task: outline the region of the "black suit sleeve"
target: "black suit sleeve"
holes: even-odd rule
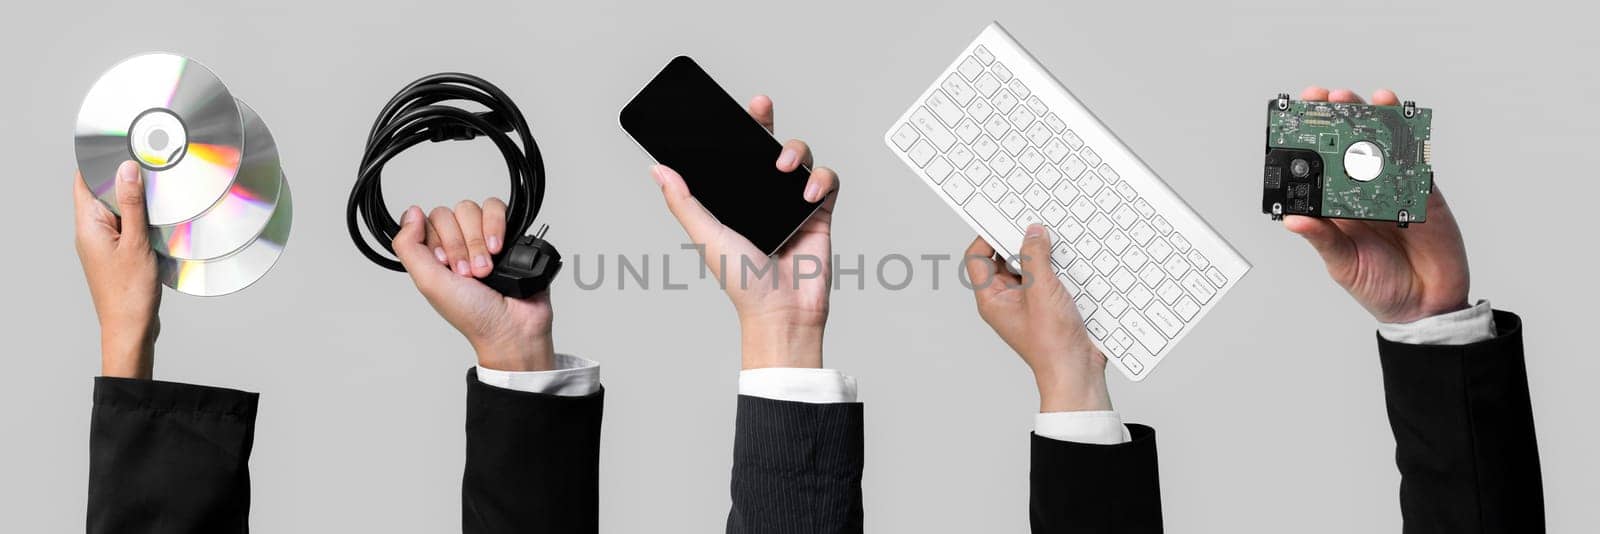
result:
[[[860,533],[863,529],[861,481],[863,466],[863,405],[859,403],[816,404],[773,400],[751,396],[739,396],[738,401],[731,489],[732,503],[726,530],[731,534],[817,534]]]
[[[1030,515],[1032,530],[1035,534],[1056,533],[1153,533],[1162,531],[1162,521],[1155,431],[1149,426],[1129,424],[1128,429],[1132,439],[1128,442],[1115,445],[1084,444],[1032,435],[1030,486]]]
[[[250,495],[249,464],[259,395],[242,391],[158,381],[100,377],[95,380],[90,429],[90,471],[88,497],[87,532],[91,534],[169,533],[222,534],[247,532]]]
[[[1396,461],[1402,476],[1400,492],[1404,529],[1407,534],[1436,533],[1544,532],[1541,473],[1523,353],[1520,317],[1507,312],[1495,311],[1496,337],[1476,343],[1456,346],[1407,345],[1378,338],[1388,413],[1396,444]]]
[[[579,398],[514,391],[481,383],[473,369],[467,373],[466,461],[462,497],[464,534],[592,533],[597,531],[599,452],[604,390]]]

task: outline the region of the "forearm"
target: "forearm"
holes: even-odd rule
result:
[[[732,534],[799,532],[832,533],[861,533],[863,516],[861,490],[863,463],[863,405],[854,402],[820,403],[786,401],[743,395],[738,400],[732,484],[732,505],[726,531]]]

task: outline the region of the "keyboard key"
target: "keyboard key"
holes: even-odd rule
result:
[[[1190,270],[1190,266],[1182,255],[1175,254],[1168,257],[1162,264],[1163,269],[1173,278],[1177,278],[1182,276]]]
[[[1197,315],[1200,309],[1199,305],[1188,297],[1183,297],[1173,306],[1173,310],[1186,321],[1191,320]]]
[[[1069,179],[1077,180],[1084,172],[1088,167],[1082,160],[1075,156],[1067,158],[1066,162],[1062,164],[1062,170]]]
[[[1017,226],[1024,229],[1033,224],[1037,224],[1044,226],[1043,218],[1035,211],[1029,209],[1024,211],[1016,219]]]
[[[1107,251],[1102,250],[1091,259],[1091,263],[1100,274],[1109,274],[1119,267],[1120,264],[1114,255]],[[1098,301],[1100,296],[1096,296]]]
[[[1081,286],[1087,283],[1094,274],[1094,271],[1088,260],[1079,260],[1068,267],[1067,273],[1076,284]]]
[[[1181,279],[1180,284],[1200,303],[1207,303],[1215,294],[1215,290],[1199,271],[1191,271]]]
[[[1097,170],[1101,176],[1109,182],[1114,183],[1121,180],[1120,174],[1118,173],[1108,164],[1104,164],[1099,165]]]
[[[1013,94],[1006,90],[999,90],[991,98],[990,103],[994,108],[996,113],[1003,114],[1007,114],[1011,112],[1013,108],[1019,104],[1019,100]]]
[[[1066,133],[1062,134],[1065,142],[1074,150],[1081,149],[1085,143],[1075,132],[1068,130]]]
[[[1005,178],[1008,185],[1015,191],[1020,193],[1026,190],[1033,182],[1032,177],[1027,174],[1020,169],[1013,169]]]
[[[1043,115],[1049,110],[1044,103],[1036,96],[1026,98],[1025,105],[1036,115]]]
[[[944,180],[954,169],[948,161],[943,157],[936,158],[924,169],[929,178],[936,183],[942,183]]]
[[[1163,216],[1157,215],[1151,221],[1152,226],[1156,229],[1159,235],[1164,236],[1172,233],[1174,229]]]
[[[1082,153],[1082,155],[1086,163],[1091,167],[1098,167],[1102,161],[1100,156],[1091,148],[1085,148]]]
[[[1191,249],[1191,245],[1180,233],[1174,233],[1170,238],[1171,243],[1178,252],[1186,252]]]
[[[1101,324],[1097,318],[1091,318],[1086,321],[1085,326],[1085,330],[1092,336],[1097,339],[1103,339],[1109,336],[1108,330]]]
[[[1131,247],[1122,254],[1122,263],[1130,269],[1137,271],[1150,262],[1148,256],[1137,247]]]
[[[1000,139],[1000,144],[1007,154],[1015,156],[1028,146],[1027,140],[1018,131],[1012,130],[1005,133]]]
[[[964,143],[970,143],[980,135],[982,134],[982,129],[971,119],[965,119],[958,123],[954,130],[955,135]],[[965,148],[959,145],[955,148]]]
[[[1116,230],[1112,230],[1102,241],[1109,251],[1119,255],[1131,245],[1131,241],[1127,238],[1125,234]]]
[[[1132,340],[1125,331],[1119,328],[1112,332],[1110,336],[1105,341],[1107,349],[1112,352],[1115,357],[1121,357]]]
[[[1035,180],[1046,187],[1054,187],[1063,177],[1060,171],[1053,166],[1048,164],[1043,164],[1035,173]]]
[[[1165,279],[1156,289],[1156,295],[1165,303],[1170,304],[1174,303],[1183,296],[1183,290],[1177,283],[1169,279]]]
[[[1052,191],[1052,195],[1064,205],[1069,204],[1078,197],[1078,192],[1069,182],[1060,182]],[[1045,169],[1054,169],[1047,165]],[[1046,173],[1040,172],[1041,176]]]
[[[1130,371],[1130,373],[1136,376],[1140,375],[1144,369],[1143,365],[1135,355],[1128,355],[1117,360]]]
[[[1159,303],[1154,303],[1145,309],[1145,316],[1149,319],[1150,323],[1169,339],[1176,338],[1183,328],[1184,322],[1181,320],[1163,305]]]
[[[941,121],[946,126],[954,127],[964,116],[964,111],[950,100],[942,93],[936,92],[925,101],[927,105]]]
[[[1002,87],[1002,83],[996,79],[993,75],[986,73],[978,78],[972,85],[977,94],[984,97],[989,97]]]
[[[1143,309],[1147,305],[1154,299],[1154,294],[1143,285],[1136,285],[1126,292],[1126,297],[1135,308]]]
[[[912,123],[941,152],[948,150],[955,144],[957,139],[953,133],[936,119],[933,113],[926,107],[920,107],[911,115]]]
[[[993,171],[998,174],[1009,174],[1016,166],[1015,160],[1005,152],[1000,152],[988,159],[988,164]],[[1028,179],[1031,181],[1031,177]]]
[[[973,194],[974,188],[960,173],[956,173],[956,176],[946,181],[941,188],[946,195],[958,204],[966,203],[967,199]],[[988,203],[980,201],[972,203],[974,205],[988,205]]]
[[[1111,293],[1101,302],[1102,312],[1109,314],[1109,317],[1118,317],[1128,310],[1130,306],[1126,299],[1119,294],[1115,293]]]
[[[981,162],[976,162],[966,168],[966,175],[969,180],[976,184],[981,184],[986,182],[992,177],[999,177],[993,173]]]
[[[1041,185],[1034,184],[1023,193],[1022,198],[1032,209],[1040,209],[1050,198],[1049,194]]]
[[[987,202],[979,201],[966,204],[963,208],[978,226],[989,233],[989,237],[993,239],[1003,248],[1014,250],[1019,246],[1023,238],[1023,233],[1010,223],[1008,218],[997,210],[994,205]]]
[[[1130,228],[1135,222],[1139,222],[1139,218],[1132,208],[1125,204],[1115,207],[1111,213],[1113,222],[1115,222],[1119,228],[1126,229]]]
[[[991,202],[998,202],[1003,196],[1009,192],[1002,178],[998,177],[990,177],[987,181],[983,182],[979,189]]]
[[[1044,120],[1045,124],[1051,128],[1054,132],[1059,133],[1066,129],[1065,123],[1054,113],[1048,113]]]
[[[1033,123],[1035,119],[1032,113],[1024,106],[1017,106],[1008,114],[1007,118],[1014,124],[1017,129],[1021,130],[1025,129]]]
[[[1002,64],[996,63],[991,66],[991,70],[998,79],[1003,82],[1009,82],[1013,77],[1012,72]]]
[[[1007,87],[1020,98],[1025,99],[1029,97],[1031,93],[1029,88],[1019,79],[1013,79],[1008,82]]]
[[[1159,266],[1153,263],[1146,266],[1139,271],[1139,276],[1144,285],[1153,288],[1158,287],[1163,281],[1167,279],[1165,272],[1161,270]]]
[[[1111,190],[1107,189],[1100,192],[1095,198],[1096,205],[1101,212],[1109,213],[1122,203],[1121,201]]]
[[[908,123],[901,125],[890,138],[900,150],[905,151],[909,150],[913,143],[920,138],[920,134]]]
[[[1017,162],[1024,169],[1031,173],[1036,172],[1044,162],[1044,157],[1035,149],[1030,147],[1023,150],[1017,157]]]
[[[1087,227],[1095,237],[1104,237],[1113,227],[1111,221],[1102,214],[1096,212],[1087,222]]]
[[[1098,302],[1104,299],[1110,292],[1112,288],[1106,280],[1102,277],[1096,277],[1083,286],[1085,293]]]
[[[1120,318],[1119,323],[1122,329],[1130,333],[1133,338],[1149,352],[1154,353],[1160,352],[1168,342],[1168,338],[1139,313],[1128,313]]]
[[[1088,258],[1092,258],[1098,254],[1103,248],[1099,241],[1086,233],[1076,243],[1079,255]]]
[[[950,151],[943,154],[950,158],[950,162],[957,168],[965,169],[968,163],[973,163],[973,149],[968,149],[965,144],[959,144],[954,147],[950,147]],[[970,119],[962,125],[971,125]]]
[[[1067,241],[1076,242],[1087,231],[1083,224],[1072,218],[1068,217],[1055,225],[1055,229],[1060,237]]]
[[[957,106],[965,106],[977,96],[971,85],[964,81],[957,74],[951,74],[940,87],[947,94]]]
[[[1212,267],[1206,270],[1206,277],[1216,288],[1220,289],[1224,287],[1229,279],[1219,270],[1215,267]]]
[[[1135,202],[1135,208],[1143,218],[1150,218],[1155,214],[1155,210],[1148,202],[1141,198]]]
[[[1117,193],[1125,199],[1131,202],[1137,197],[1137,193],[1127,181],[1115,181],[1113,186]]]
[[[1062,242],[1056,244],[1051,253],[1051,259],[1061,270],[1065,270],[1077,256],[1068,242]]]
[[[973,56],[986,65],[993,62],[995,58],[989,50],[982,45],[978,45],[973,52]]]
[[[1070,212],[1078,221],[1086,221],[1097,212],[1091,200],[1087,196],[1076,199],[1068,207]]]
[[[1151,242],[1155,237],[1155,230],[1147,223],[1141,221],[1136,223],[1129,230],[1129,236],[1137,245],[1144,246]]]
[[[1204,256],[1198,249],[1193,249],[1188,252],[1188,260],[1198,269],[1205,269],[1211,266],[1209,259]]]
[[[976,99],[966,107],[966,113],[975,121],[980,123],[987,120],[994,112],[993,107],[989,104],[987,100],[981,99]]]
[[[1024,133],[1031,144],[1037,147],[1042,147],[1055,138],[1045,125],[1041,122],[1035,122],[1028,127]]]
[[[1071,149],[1063,142],[1058,138],[1051,138],[1042,146],[1044,155],[1053,163],[1059,163],[1065,158],[1071,154]]]
[[[1136,284],[1137,280],[1136,276],[1126,268],[1119,268],[1109,276],[1109,282],[1120,292],[1126,292]]]
[[[1058,226],[1062,220],[1066,220],[1067,212],[1060,202],[1050,201],[1040,208],[1040,214],[1045,220],[1047,225],[1053,227]]]
[[[980,159],[987,160],[993,154],[999,150],[998,144],[987,136],[981,136],[970,144],[971,148]]]
[[[1011,130],[1011,126],[1001,115],[997,114],[992,116],[983,123],[984,130],[993,138],[1000,139]]]
[[[912,147],[907,156],[919,167],[925,167],[930,160],[938,153],[926,140],[918,140]]]
[[[1007,194],[1002,200],[997,203],[997,208],[1009,218],[1015,218],[1026,206],[1019,196],[1015,194]]]
[[[1097,179],[1093,178],[1092,173],[1087,173],[1074,181],[1083,193],[1093,198],[1096,194],[1102,190],[1103,184]]]
[[[968,56],[960,65],[957,70],[966,80],[970,81],[975,79],[984,72],[984,64],[974,57]]]

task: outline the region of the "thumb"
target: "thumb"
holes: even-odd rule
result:
[[[1291,215],[1284,218],[1284,225],[1286,229],[1301,236],[1315,248],[1331,272],[1336,272],[1354,260],[1355,250],[1354,243],[1346,233],[1330,220],[1296,215]]]
[[[665,165],[655,165],[650,169],[660,188],[670,211],[682,226],[693,242],[700,243],[708,243],[720,226],[720,222],[704,208],[689,190],[687,185],[678,173]]]
[[[1025,278],[1025,295],[1031,298],[1048,296],[1050,292],[1060,288],[1060,283],[1056,280],[1050,257],[1050,238],[1043,226],[1036,223],[1029,226],[1020,249],[1018,260]]]
[[[143,174],[139,169],[138,164],[130,160],[122,163],[117,170],[115,190],[121,219],[119,246],[148,247],[148,227],[145,202],[146,194]]]

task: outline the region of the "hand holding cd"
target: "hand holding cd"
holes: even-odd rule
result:
[[[159,331],[159,310],[161,290],[157,280],[157,256],[149,244],[145,200],[145,185],[136,163],[128,160],[117,167],[115,174],[115,198],[121,217],[116,216],[98,200],[81,175],[75,179],[76,245],[101,328],[102,372],[105,376],[149,379],[152,373],[155,341]]]

